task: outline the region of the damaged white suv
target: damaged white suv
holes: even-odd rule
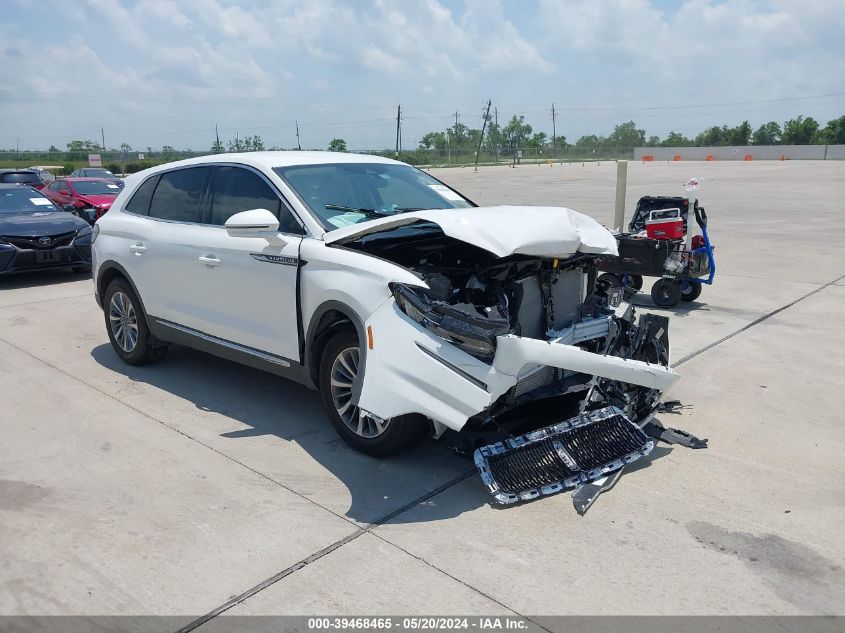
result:
[[[381,157],[321,152],[260,152],[201,157],[160,166],[129,177],[111,209],[95,224],[94,271],[96,294],[114,350],[128,364],[142,364],[161,358],[170,343],[186,345],[288,377],[319,390],[328,416],[340,435],[354,447],[378,456],[403,448],[428,428],[437,438],[447,429],[500,427],[525,403],[554,402],[552,423],[579,413],[583,418],[610,407],[640,426],[655,413],[662,391],[678,378],[670,368],[666,318],[646,314],[636,323],[632,309],[596,277],[598,259],[616,255],[616,239],[593,219],[566,208],[506,206],[481,207],[421,170]]]

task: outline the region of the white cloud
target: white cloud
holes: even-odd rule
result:
[[[363,50],[362,59],[362,63],[367,67],[371,69],[388,73],[394,73],[399,71],[403,65],[399,58],[386,52],[375,45],[369,45]]]
[[[730,117],[782,119],[789,111],[812,113],[802,104],[670,112],[626,111],[625,105],[685,104],[751,100],[842,92],[845,73],[845,13],[829,0],[687,0],[663,10],[651,0],[541,0],[537,2],[406,0],[79,0],[42,0],[9,5],[0,28],[0,147],[10,145],[21,129],[34,135],[28,143],[41,147],[92,134],[102,126],[119,131],[132,145],[208,146],[207,130],[219,123],[223,132],[262,133],[268,144],[291,145],[292,120],[323,125],[302,126],[311,135],[345,135],[353,146],[388,144],[393,133],[388,123],[341,126],[337,122],[391,118],[398,102],[407,113],[407,139],[449,124],[448,112],[461,111],[465,124],[474,125],[488,96],[505,116],[523,112],[535,128],[546,130],[551,100],[564,109],[563,132],[570,137],[589,132],[607,133],[614,123],[633,118],[650,132],[731,122]],[[817,110],[819,119],[842,107],[842,101]],[[39,119],[37,130],[27,122]]]

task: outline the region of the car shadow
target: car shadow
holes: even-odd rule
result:
[[[43,271],[39,271],[23,272],[0,276],[0,290],[9,290],[29,288],[73,282],[88,278],[91,279],[91,272],[73,272],[71,268],[57,268]]]
[[[286,466],[284,451],[277,457],[268,456],[266,451],[278,450],[246,442],[228,449],[217,442],[209,442],[214,448],[279,482],[298,493],[319,503],[324,495],[337,498],[336,490],[322,491],[319,480],[327,471],[347,488],[350,499],[346,516],[362,523],[379,523],[405,506],[420,501],[425,507],[425,512],[399,514],[389,519],[393,522],[424,522],[452,518],[487,503],[490,497],[479,479],[476,494],[445,502],[442,496],[426,497],[441,487],[475,471],[472,460],[459,457],[445,443],[425,440],[401,454],[382,458],[373,458],[353,450],[338,436],[325,416],[318,392],[265,372],[179,346],[173,346],[161,364],[136,367],[123,364],[107,343],[93,349],[91,355],[97,363],[136,382],[148,384],[192,403],[201,411],[220,413],[244,427],[218,436],[234,442],[262,436],[273,436],[299,445],[325,472],[298,458]],[[178,429],[202,438],[203,428],[187,429],[181,423]]]
[[[218,437],[236,441],[270,435],[294,443],[347,488],[350,497],[346,517],[362,523],[380,523],[389,518],[391,523],[419,523],[452,518],[486,505],[502,510],[519,506],[501,506],[494,502],[476,472],[470,450],[460,457],[451,447],[479,445],[479,433],[449,433],[438,441],[426,440],[400,454],[383,458],[373,458],[353,450],[337,435],[325,416],[318,392],[268,373],[181,346],[172,346],[162,364],[138,367],[126,365],[114,353],[110,345],[104,344],[93,349],[91,355],[98,364],[134,381],[150,385],[190,402],[200,410],[220,414],[242,425],[241,429],[221,433]],[[306,467],[304,474],[301,459],[285,466],[284,453],[268,459],[267,451],[278,450],[272,447],[233,447],[229,449],[213,443],[213,448],[321,504],[320,473]],[[652,462],[670,453],[672,449],[659,444],[649,455],[626,467],[626,473],[650,467]],[[475,486],[461,486],[457,494],[440,495],[436,491],[465,479],[475,480]],[[203,436],[203,428],[189,430],[180,425],[179,430],[198,436]],[[414,512],[396,512],[415,506],[420,507]]]

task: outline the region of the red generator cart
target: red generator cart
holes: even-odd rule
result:
[[[681,197],[645,196],[639,200],[627,233],[617,235],[619,256],[605,258],[599,268],[604,272],[598,277],[613,286],[624,286],[638,292],[643,286],[643,277],[659,277],[650,291],[655,305],[662,307],[674,307],[681,301],[694,301],[700,296],[703,284],[711,285],[715,276],[715,262],[707,228],[707,216],[704,208],[698,205],[697,198],[693,203],[693,213],[702,234],[693,236],[689,248],[686,244],[690,199]]]

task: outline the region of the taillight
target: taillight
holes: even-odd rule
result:
[[[99,225],[95,223],[93,227],[92,228],[92,232],[91,243],[93,244],[96,240],[99,234],[100,230],[100,229]]]

